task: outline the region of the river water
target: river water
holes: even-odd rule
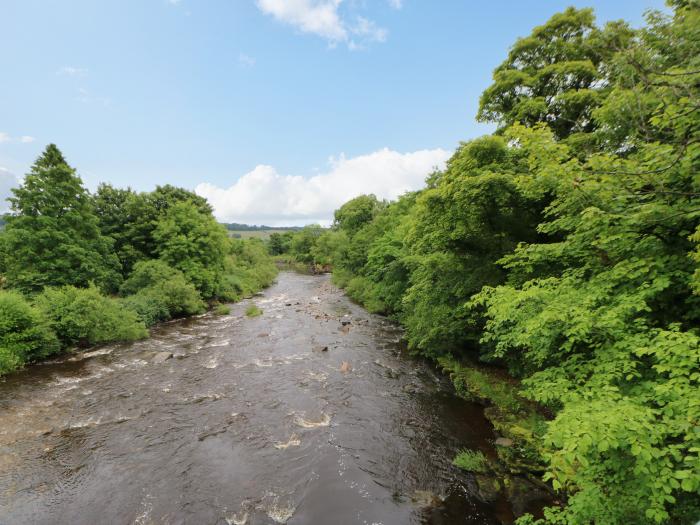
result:
[[[479,501],[474,477],[451,466],[451,459],[464,446],[492,454],[493,433],[480,408],[457,398],[448,380],[426,364],[406,357],[399,344],[401,332],[385,319],[367,313],[331,285],[328,278],[282,272],[276,284],[255,298],[233,305],[230,316],[207,315],[160,325],[147,341],[102,347],[85,353],[30,367],[0,382],[0,524],[312,524],[502,524],[513,520],[507,502],[498,500],[487,505]],[[248,319],[244,310],[253,302],[263,310],[263,316]]]

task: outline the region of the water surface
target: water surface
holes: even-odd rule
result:
[[[322,524],[499,524],[511,521],[506,502],[480,503],[473,477],[451,466],[451,459],[462,446],[491,452],[492,432],[479,407],[456,398],[448,380],[424,363],[407,358],[399,346],[400,331],[386,319],[368,314],[331,285],[328,278],[284,272],[264,294],[232,306],[231,316],[208,315],[158,326],[149,340],[131,344],[106,346],[72,357],[33,366],[0,382],[0,524],[13,524]],[[243,313],[252,301],[265,311],[261,317],[247,318]],[[175,354],[172,358],[158,363],[157,351]]]

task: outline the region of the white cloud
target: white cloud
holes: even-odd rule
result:
[[[384,42],[388,34],[387,30],[378,26],[373,21],[358,16],[355,24],[347,22],[340,13],[340,8],[343,0],[256,0],[257,7],[266,14],[273,16],[276,20],[293,26],[305,33],[315,34],[325,39],[332,45],[339,43],[346,43],[350,49],[360,49],[365,44],[371,42]]]
[[[372,153],[352,158],[331,158],[327,172],[308,178],[278,173],[274,167],[267,165],[259,165],[241,177],[230,187],[224,188],[208,183],[199,184],[195,189],[196,193],[207,198],[214,207],[217,218],[222,221],[274,225],[302,225],[312,223],[329,224],[332,219],[333,211],[348,200],[362,194],[374,193],[379,198],[393,199],[406,192],[423,187],[425,178],[436,167],[441,168],[452,153],[442,149],[424,150],[407,153],[401,153],[385,148]]]
[[[88,73],[88,69],[70,66],[65,66],[58,70],[57,74],[60,75],[78,77],[85,77]]]
[[[26,135],[19,137],[14,137],[9,134],[5,132],[0,132],[0,143],[11,142],[27,143],[31,143],[35,141],[34,137]]]
[[[239,56],[239,64],[246,67],[251,67],[255,65],[256,61],[256,59],[244,53],[240,53]]]
[[[18,181],[12,172],[3,167],[0,167],[0,214],[3,214],[9,211],[9,203],[5,200],[12,195],[11,189],[18,186]]]
[[[388,0],[389,5],[393,8],[398,10],[402,8],[403,6],[403,1],[401,0]]]

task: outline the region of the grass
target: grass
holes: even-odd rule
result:
[[[246,310],[246,316],[251,317],[255,317],[259,316],[263,314],[263,312],[261,309],[256,306],[258,305],[251,304]]]
[[[481,473],[485,473],[488,469],[486,456],[480,451],[476,451],[465,449],[457,454],[452,463],[459,468],[470,472]]]
[[[218,304],[214,309],[214,313],[217,315],[229,315],[231,311],[230,307],[228,305],[224,304]]]

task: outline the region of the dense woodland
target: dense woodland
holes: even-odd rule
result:
[[[204,312],[209,305],[238,300],[271,283],[278,271],[261,241],[228,239],[225,228],[217,223],[206,200],[186,190],[170,186],[159,187],[148,193],[138,193],[102,184],[94,194],[89,193],[56,146],[49,144],[10,199],[11,209],[0,237],[0,374],[18,369],[26,363],[74,348],[115,341],[129,341],[147,337],[147,328],[158,322]]]
[[[479,396],[489,399],[507,420],[498,430],[509,429],[517,447],[502,454],[521,454],[561,496],[563,504],[549,508],[542,523],[593,524],[695,523],[700,517],[700,261],[700,8],[696,2],[673,0],[670,14],[648,12],[646,26],[638,30],[621,21],[598,27],[590,10],[567,9],[516,42],[481,98],[478,119],[498,124],[496,133],[461,144],[444,169],[428,176],[426,188],[387,203],[365,194],[338,208],[330,231],[315,226],[271,237],[270,250],[309,263],[334,265],[334,280],[370,310],[390,315],[403,324],[411,352],[435,359],[451,373],[459,392],[468,395],[484,378],[482,363],[504,368],[521,381],[517,395],[485,382]],[[520,524],[535,523],[533,518],[523,517]]]

